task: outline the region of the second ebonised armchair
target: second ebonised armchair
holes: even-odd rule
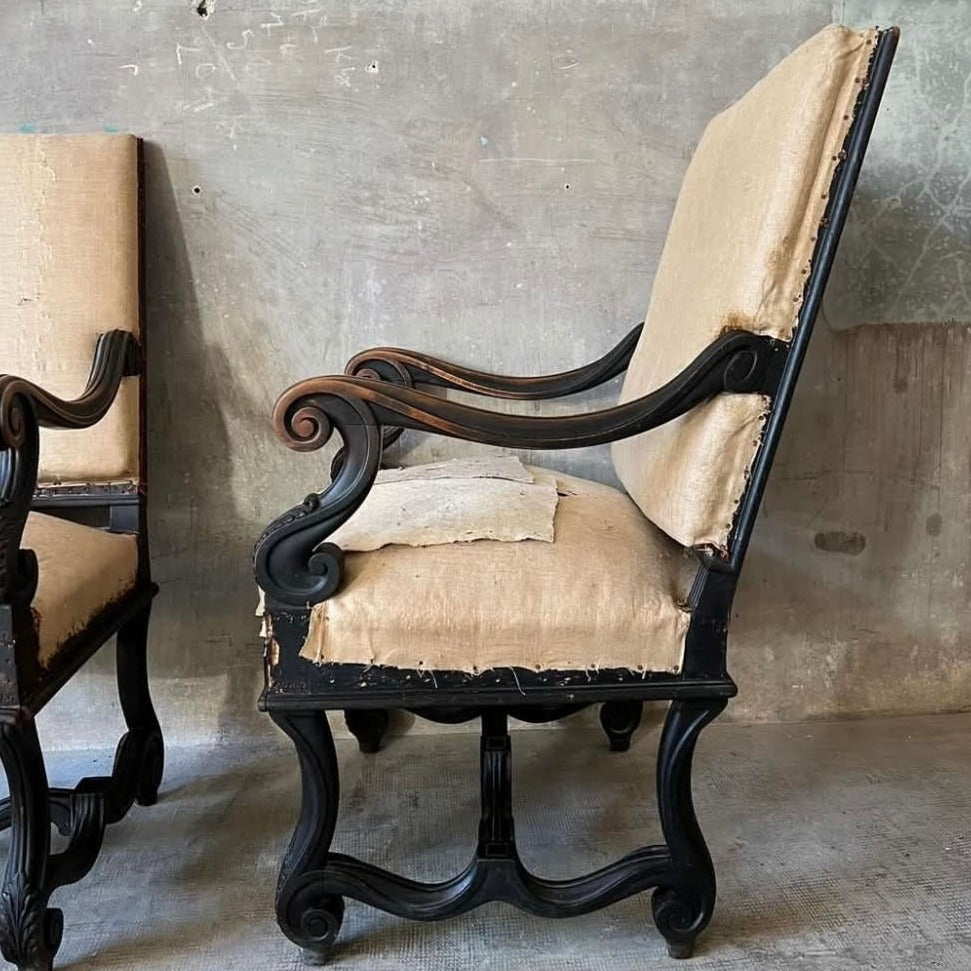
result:
[[[715,871],[691,805],[691,762],[698,735],[737,691],[727,667],[728,630],[736,584],[894,52],[898,32],[830,27],[813,37],[708,126],[688,169],[659,266],[646,320],[599,363],[548,378],[500,378],[392,347],[355,356],[343,376],[311,378],[288,389],[275,405],[275,432],[293,450],[314,450],[336,433],[344,440],[328,487],[274,520],[256,545],[255,573],[266,599],[264,708],[295,744],[302,772],[302,807],[277,888],[277,917],[283,932],[318,961],[326,957],[338,934],[347,896],[415,920],[441,919],[497,899],[550,918],[581,914],[653,887],[653,917],[673,957],[688,957],[715,907]],[[385,449],[405,428],[509,448],[575,448],[612,441],[615,468],[626,492],[559,475],[570,486],[557,509],[555,543],[475,543],[345,554],[327,538],[355,512],[372,486]],[[509,717],[546,722],[596,703],[613,749],[626,748],[646,699],[671,702],[657,757],[657,799],[665,844],[641,848],[599,871],[568,881],[545,880],[526,871],[517,852],[512,816]],[[481,820],[471,864],[452,880],[424,885],[330,850],[338,810],[338,770],[326,709],[342,709],[364,749],[375,750],[396,706],[437,721],[481,720]],[[626,370],[621,402],[614,408],[566,417],[514,417],[446,400],[416,386],[451,388],[502,398],[543,399],[582,391]]]
[[[146,651],[150,607],[157,589],[151,581],[146,528],[144,384],[141,291],[140,141],[128,135],[24,136],[0,136],[0,354],[0,509],[0,753],[11,795],[0,804],[0,825],[12,830],[0,902],[0,952],[22,971],[49,971],[62,937],[62,910],[47,906],[57,888],[80,880],[97,860],[106,826],[124,818],[134,802],[154,804],[163,768],[163,740],[149,693]],[[111,776],[83,778],[74,788],[49,788],[35,717],[96,651],[116,636],[119,701],[128,730],[119,742]],[[50,825],[67,838],[66,847],[55,852]],[[78,718],[98,722],[103,711],[76,712]]]

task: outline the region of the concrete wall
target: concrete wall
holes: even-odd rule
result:
[[[267,417],[277,392],[297,378],[338,370],[354,350],[390,341],[497,370],[524,373],[567,368],[597,357],[641,317],[683,170],[706,119],[735,98],[789,50],[834,17],[855,25],[899,20],[907,32],[827,311],[839,335],[821,327],[739,597],[733,668],[744,690],[733,714],[745,718],[931,709],[968,704],[971,667],[958,633],[968,614],[968,352],[967,309],[967,83],[971,26],[964,3],[903,4],[772,0],[756,5],[699,0],[675,3],[584,0],[541,6],[524,2],[278,0],[271,4],[195,0],[49,0],[0,11],[6,56],[0,63],[0,128],[44,131],[131,130],[147,138],[147,185],[152,533],[160,595],[153,630],[155,691],[171,739],[197,741],[268,729],[253,709],[261,672],[248,554],[267,519],[323,482],[330,456],[290,454],[271,437]],[[106,652],[53,704],[46,723],[64,740],[85,745],[96,730],[76,712],[112,708],[112,661]],[[579,475],[612,480],[606,448],[542,459]],[[411,462],[468,449],[430,438],[401,455]]]
[[[966,633],[971,614],[971,379],[971,300],[967,286],[971,274],[971,6],[962,0],[904,3],[893,0],[850,0],[834,3],[833,18],[852,24],[900,25],[901,43],[824,306],[827,326],[818,326],[740,590],[733,665],[742,690],[733,715],[744,718],[910,712],[971,707],[971,654]]]

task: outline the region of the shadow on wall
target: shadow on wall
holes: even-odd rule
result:
[[[255,595],[250,568],[254,526],[234,502],[232,437],[225,416],[232,415],[235,424],[266,434],[267,417],[247,399],[223,348],[205,339],[178,203],[163,151],[155,144],[145,144],[146,265],[149,373],[148,394],[150,522],[154,575],[161,588],[154,613],[151,640],[154,681],[174,679],[185,691],[166,691],[161,706],[185,703],[186,711],[159,711],[163,722],[188,716],[198,724],[216,724],[219,734],[235,734],[249,712],[256,721],[255,702],[260,680],[260,649],[254,617]]]

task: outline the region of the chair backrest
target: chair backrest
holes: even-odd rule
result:
[[[85,388],[98,335],[113,328],[140,333],[138,139],[125,134],[60,136],[13,134],[0,137],[0,371],[24,377],[62,398],[77,398]],[[79,431],[41,430],[39,486],[137,483],[140,475],[140,379],[125,378],[110,412],[96,426]]]
[[[725,330],[744,329],[788,341],[794,336],[833,179],[875,48],[878,31],[859,32],[831,25],[802,45],[741,98],[709,123],[687,170],[658,268],[641,338],[628,369],[620,401],[642,396],[669,381]],[[725,552],[769,412],[769,401],[761,395],[721,395],[701,405],[674,422],[613,445],[613,459],[619,479],[646,516],[684,546],[711,546]]]

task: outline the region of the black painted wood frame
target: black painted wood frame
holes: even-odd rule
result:
[[[418,391],[416,385],[453,388],[499,398],[538,399],[574,394],[625,371],[640,332],[637,327],[603,358],[586,367],[544,378],[508,378],[474,371],[410,351],[382,347],[355,356],[343,376],[309,379],[284,392],[275,407],[275,431],[293,450],[319,449],[336,429],[344,443],[332,467],[331,485],[271,522],[255,549],[255,577],[266,593],[268,637],[261,706],[293,741],[301,765],[303,796],[299,818],[281,870],[277,893],[277,918],[282,930],[316,962],[324,962],[341,926],[346,896],[412,919],[433,920],[461,913],[490,900],[502,900],[539,915],[563,917],[590,911],[654,886],[654,919],[674,957],[689,957],[715,906],[715,873],[691,801],[691,762],[698,735],[737,691],[727,669],[727,633],[736,585],[896,47],[898,30],[880,30],[820,226],[794,338],[788,344],[743,332],[724,334],[669,384],[652,394],[607,410],[566,417],[538,418],[498,414]],[[690,596],[691,617],[682,670],[676,675],[627,671],[490,670],[471,675],[461,671],[412,671],[360,665],[315,665],[299,657],[312,605],[332,595],[341,583],[342,551],[326,538],[355,512],[375,479],[383,451],[406,427],[501,446],[537,449],[580,447],[633,435],[672,419],[714,394],[756,391],[772,396],[771,414],[725,550],[696,549],[699,566]],[[665,844],[645,847],[594,873],[569,881],[549,881],[528,873],[517,856],[511,807],[509,716],[535,721],[558,719],[590,703],[601,703],[601,720],[613,750],[625,750],[648,700],[670,701],[657,759],[657,797]],[[392,708],[406,708],[434,721],[455,722],[481,717],[481,815],[478,843],[469,866],[452,880],[420,884],[329,850],[337,818],[339,779],[327,709],[342,709],[364,752],[378,750]]]

